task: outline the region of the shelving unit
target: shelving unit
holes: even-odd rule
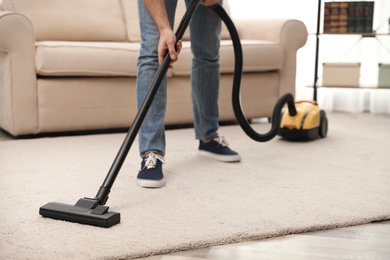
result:
[[[390,89],[390,85],[389,87],[366,86],[353,87],[349,87],[341,86],[343,87],[331,86],[323,86],[317,83],[319,78],[318,76],[319,54],[319,50],[320,36],[323,35],[345,36],[350,35],[359,35],[362,37],[358,40],[365,38],[375,38],[379,36],[390,36],[390,33],[368,33],[364,32],[360,33],[321,33],[320,27],[322,15],[321,14],[322,4],[322,0],[318,0],[318,9],[317,26],[316,35],[315,33],[316,39],[316,44],[315,63],[314,80],[313,87],[314,91],[313,98],[315,100],[317,100],[317,88],[319,87],[336,88],[351,88],[360,89],[358,88],[365,89]],[[387,50],[390,54],[390,50],[383,46]]]
[[[384,86],[386,87],[381,87],[366,85],[360,85],[359,87],[351,86],[345,86],[339,87],[341,86],[323,86],[320,84],[316,84],[316,87],[333,88],[338,88],[355,89],[390,89],[390,85],[389,87]]]

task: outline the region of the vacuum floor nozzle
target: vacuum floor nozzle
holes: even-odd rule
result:
[[[52,202],[46,204],[39,209],[39,214],[46,217],[85,224],[103,227],[109,227],[119,223],[120,221],[120,213],[116,212],[108,212],[108,207],[103,205],[99,205],[98,201],[92,199],[82,198],[74,205]]]

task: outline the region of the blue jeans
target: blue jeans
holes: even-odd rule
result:
[[[219,116],[218,111],[219,82],[220,78],[219,51],[220,43],[221,21],[217,14],[211,8],[200,5],[191,21],[190,28],[191,48],[193,56],[192,62],[191,83],[191,91],[194,117],[195,138],[201,140],[209,139],[217,135],[217,131],[219,127],[218,120]],[[157,48],[159,40],[159,32],[156,25],[150,16],[142,1],[138,0],[138,4],[141,34],[141,44],[140,55],[138,61],[137,88],[137,105],[138,109],[149,87],[159,65]],[[139,136],[139,148],[141,157],[143,157],[149,152],[155,152],[165,157],[165,136],[164,119],[166,110],[167,96],[167,77],[165,76],[140,129]],[[166,9],[171,26],[173,27],[175,12],[178,0],[165,0]],[[191,0],[185,0],[187,5]]]

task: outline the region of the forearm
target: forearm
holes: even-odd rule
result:
[[[150,15],[156,24],[160,32],[164,31],[166,29],[171,29],[168,18],[167,13],[165,6],[165,1],[163,0],[143,0],[143,2]]]

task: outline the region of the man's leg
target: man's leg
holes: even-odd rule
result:
[[[241,157],[235,152],[228,148],[228,144],[225,138],[218,135],[219,121],[218,102],[220,78],[219,47],[220,49],[221,20],[214,10],[209,7],[200,5],[195,14],[190,25],[190,31],[191,47],[193,58],[191,79],[192,91],[192,99],[194,115],[195,138],[200,140],[200,144],[199,149],[201,154],[207,155],[222,161],[240,161]],[[189,0],[185,0],[188,6]]]
[[[165,77],[159,88],[148,112],[139,131],[139,148],[140,154],[143,159],[142,168],[138,176],[137,180],[146,180],[142,186],[147,188],[149,182],[154,188],[153,183],[159,186],[163,185],[162,169],[156,173],[156,169],[160,168],[165,152],[165,145],[164,120],[166,108],[166,97],[167,78]],[[138,61],[137,86],[136,85],[137,95],[137,107],[139,108],[145,96],[159,65],[158,60],[158,54],[157,50],[159,38],[159,32],[157,27],[143,3],[142,0],[138,0],[138,4],[141,35],[141,42],[140,55]],[[166,0],[166,7],[171,25],[173,25],[175,8],[176,10],[177,0]],[[153,160],[148,160],[144,157],[151,152],[157,155]],[[157,168],[152,165],[149,169],[145,163],[157,163]]]
[[[192,93],[192,99],[194,115],[194,120],[195,134],[197,139],[202,140],[209,139],[216,136],[219,125],[218,120],[219,115],[218,110],[219,82],[220,75],[219,54],[221,21],[217,14],[209,7],[200,5],[195,14],[190,25],[190,30],[191,48],[193,56],[191,77]],[[186,0],[187,5],[190,0]]]

